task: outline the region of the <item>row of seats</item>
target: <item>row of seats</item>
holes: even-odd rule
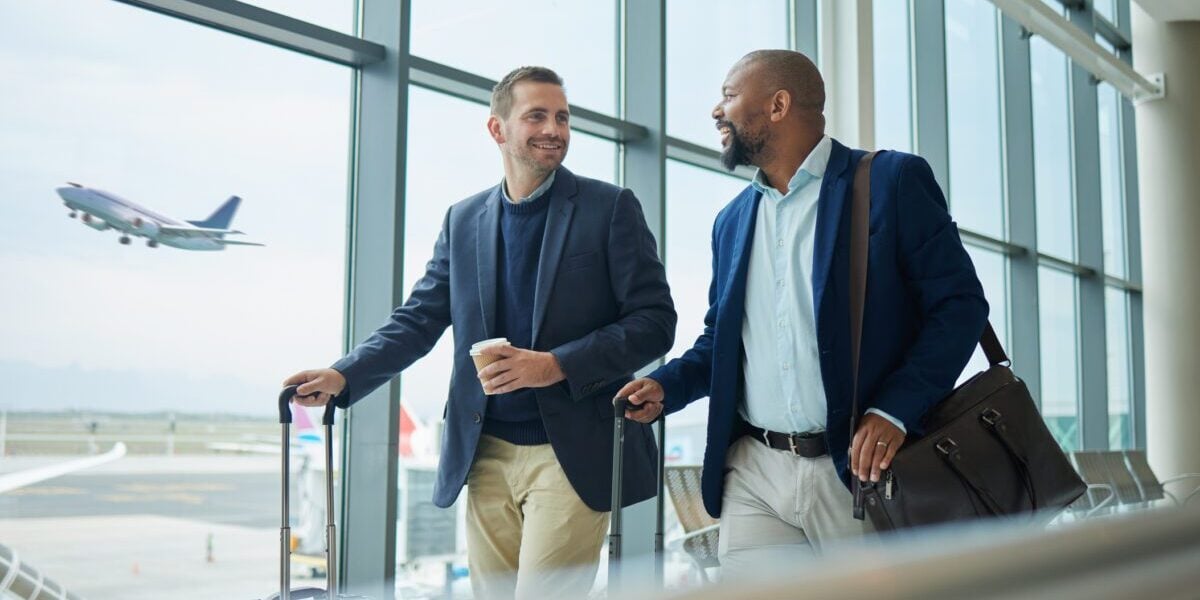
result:
[[[1200,485],[1193,484],[1185,493],[1177,495],[1165,489],[1168,484],[1183,481],[1200,481],[1200,474],[1183,474],[1160,481],[1149,465],[1145,452],[1141,450],[1120,451],[1080,451],[1071,453],[1071,459],[1077,471],[1088,486],[1088,492],[1069,507],[1072,513],[1088,516],[1110,507],[1141,505],[1148,506],[1165,499],[1177,506],[1184,505],[1194,497],[1200,494]]]

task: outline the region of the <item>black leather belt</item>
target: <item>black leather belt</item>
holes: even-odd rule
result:
[[[772,448],[789,452],[805,458],[818,458],[828,454],[828,449],[825,432],[793,434],[782,433],[761,429],[747,424],[747,435],[751,436],[760,442]]]

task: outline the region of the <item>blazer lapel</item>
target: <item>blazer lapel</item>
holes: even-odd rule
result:
[[[829,277],[831,264],[836,246],[848,183],[846,175],[850,159],[850,149],[833,139],[830,157],[822,183],[818,204],[818,211],[814,243],[812,281],[815,315],[819,323],[823,296]]]
[[[757,211],[762,197],[762,193],[750,188],[751,195],[743,204],[737,218],[735,234],[731,248],[730,247],[733,269],[727,276],[724,297],[721,302],[722,312],[729,318],[736,318],[739,324],[743,314],[749,261],[755,232]]]
[[[548,192],[550,196],[543,239],[539,259],[533,309],[532,334],[532,346],[536,346],[550,295],[562,256],[574,208],[573,198],[578,190],[575,176],[564,167],[558,170],[555,181]]]
[[[497,283],[497,273],[501,193],[498,185],[485,202],[477,223],[477,255],[478,289],[486,339],[493,337],[495,326]]]

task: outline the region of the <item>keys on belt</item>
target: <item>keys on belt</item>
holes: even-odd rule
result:
[[[769,447],[776,449],[790,452],[795,455],[807,458],[818,458],[828,454],[828,448],[825,432],[793,434],[783,433],[766,430],[751,426],[748,434]]]

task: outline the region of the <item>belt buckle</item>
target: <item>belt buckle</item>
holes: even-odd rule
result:
[[[790,450],[794,455],[800,455],[797,451],[797,446],[795,440],[795,436],[789,433],[787,437],[788,441]]]

